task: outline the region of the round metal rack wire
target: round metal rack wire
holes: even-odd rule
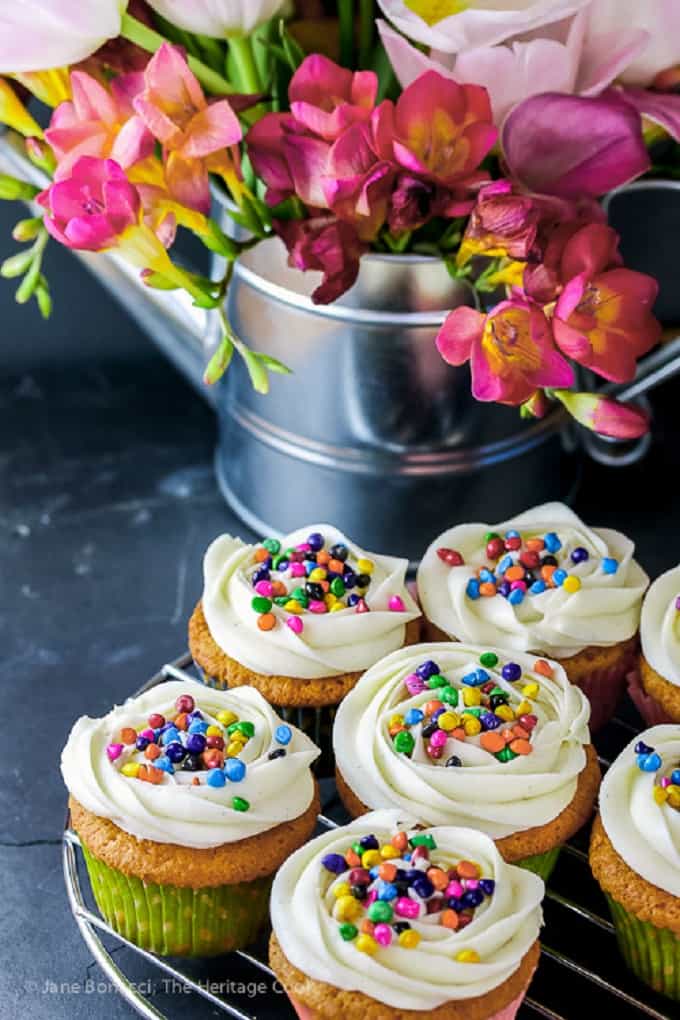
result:
[[[177,1017],[228,1016],[240,1020],[282,1020],[296,1016],[267,964],[266,937],[249,952],[242,951],[204,962],[165,959],[139,948],[117,934],[98,914],[91,899],[79,841],[67,818],[63,841],[63,869],[70,907],[84,941],[104,975],[107,990],[115,989],[139,1015],[150,1020],[173,1020]],[[518,1019],[531,1020],[537,1016],[553,1020],[588,1020],[601,1014],[620,1020],[645,1017],[654,1020],[676,1020],[680,1014],[677,1005],[651,991],[628,973],[617,951],[614,929],[607,915],[606,905],[587,865],[587,830],[580,833],[565,846],[548,888],[544,905],[545,923],[541,939],[542,960]],[[631,723],[616,717],[597,738],[602,771],[637,731]],[[318,819],[319,832],[347,821],[331,780],[321,782],[323,812]],[[192,658],[188,654],[162,668],[137,694],[169,679],[196,680]]]

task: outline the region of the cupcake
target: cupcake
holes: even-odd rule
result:
[[[591,817],[600,780],[599,764],[588,731],[589,703],[580,690],[569,683],[561,666],[523,654],[513,654],[454,643],[415,646],[392,654],[368,671],[340,706],[334,725],[337,788],[346,807],[354,818],[376,807],[394,808],[429,825],[474,827],[492,838],[506,861],[535,871],[547,880],[563,844]]]
[[[631,741],[609,769],[601,786],[599,814],[594,823],[590,847],[590,866],[609,903],[620,950],[629,968],[644,982],[660,993],[680,1001],[680,726],[668,724],[653,727]]]
[[[640,607],[649,579],[633,558],[634,544],[622,534],[613,530],[589,528],[564,504],[552,503],[534,508],[500,525],[470,524],[457,526],[444,533],[427,550],[418,573],[418,589],[425,619],[425,635],[431,640],[458,640],[544,655],[561,662],[571,682],[581,687],[591,701],[591,730],[595,731],[611,718],[625,686],[625,679],[636,654]]]
[[[636,668],[629,677],[629,693],[648,725],[654,725],[665,722],[680,722],[680,565],[661,575],[650,587],[645,597],[642,608],[640,633],[642,650]]]
[[[309,767],[320,752],[306,736],[281,721],[258,692],[250,687],[234,692],[213,691],[196,682],[166,682],[116,708],[102,718],[81,717],[73,727],[61,759],[62,774],[70,795],[71,824],[80,838],[96,904],[109,925],[138,946],[162,955],[207,957],[241,947],[253,941],[266,917],[272,876],[280,864],[312,834],[319,808],[318,792]]]
[[[387,654],[419,639],[419,610],[406,587],[407,560],[364,552],[333,527],[318,524],[293,533],[281,541],[266,538],[260,545],[248,545],[226,534],[213,541],[204,559],[204,593],[189,623],[189,643],[194,659],[208,684],[223,688],[248,684],[257,688],[270,704],[285,709],[332,709],[355,684],[361,673]],[[321,739],[321,723],[318,714],[313,718],[315,738]],[[299,725],[309,725],[306,715],[298,714]],[[330,718],[323,719],[330,736]]]
[[[422,829],[396,811],[375,812],[316,838],[295,853],[279,870],[272,890],[270,964],[303,1020],[342,1020],[361,1017],[367,1020],[420,1020],[425,1016],[441,1020],[513,1020],[538,963],[543,883],[537,876],[505,863],[489,837],[472,829],[449,827]]]

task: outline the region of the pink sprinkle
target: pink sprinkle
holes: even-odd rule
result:
[[[466,890],[476,890],[479,886],[479,880],[475,879],[466,879],[463,883]]]
[[[427,748],[427,752],[430,757],[434,759],[440,759],[443,755],[443,747],[438,747],[434,746],[430,743]]]
[[[511,583],[511,590],[521,590],[526,592],[527,588],[527,583],[521,580],[516,580]]]
[[[675,606],[676,610],[680,612],[680,594],[678,597],[677,595],[675,602]]]
[[[111,762],[115,761],[122,753],[123,749],[123,745],[119,743],[109,744],[106,749],[107,756]]]
[[[401,596],[395,595],[390,598],[388,604],[389,610],[393,612],[405,612],[405,606]]]
[[[410,694],[415,695],[420,693],[425,689],[426,685],[424,680],[415,673],[407,676],[404,682]]]
[[[298,635],[302,633],[304,626],[302,619],[298,616],[293,615],[286,620],[287,625],[294,633]]]
[[[377,900],[378,896],[378,893],[376,889],[372,889],[367,895],[363,902],[367,907]]]
[[[255,591],[260,595],[269,598],[273,595],[273,586],[271,582],[266,580],[260,580],[255,586]]]
[[[446,743],[448,738],[448,734],[443,730],[437,730],[430,738],[430,742],[431,746],[438,748],[444,747]]]
[[[373,935],[376,941],[381,945],[385,947],[390,945],[392,940],[392,929],[388,924],[380,923],[374,927]]]
[[[395,912],[400,916],[412,919],[418,918],[420,911],[420,905],[415,901],[407,897],[400,897],[396,900],[395,907]]]
[[[364,599],[360,599],[355,605],[355,612],[360,613],[365,613],[370,611],[369,608]]]
[[[464,890],[460,881],[456,880],[452,880],[448,885],[445,891],[445,895],[448,897],[453,897],[458,898],[462,897]]]
[[[303,563],[294,562],[290,564],[290,573],[292,577],[302,577],[306,576],[306,571]]]
[[[660,781],[661,788],[665,788],[671,785],[672,785],[671,778],[669,777],[662,777]]]
[[[148,728],[140,731],[139,736],[143,737],[151,741],[155,741],[155,734],[153,729]]]
[[[301,543],[296,546],[295,549],[300,552],[304,552],[304,553],[312,551],[311,546],[307,543]]]
[[[309,611],[316,614],[323,614],[327,612],[327,607],[325,602],[316,600],[310,600],[308,607]]]

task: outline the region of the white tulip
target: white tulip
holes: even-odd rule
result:
[[[2,0],[0,15],[0,74],[46,70],[69,65],[87,58],[108,40],[119,35],[121,28],[121,19],[129,0]]]
[[[220,38],[249,35],[256,28],[279,12],[284,6],[286,0],[147,0],[158,13],[177,27],[192,32],[215,38]]]

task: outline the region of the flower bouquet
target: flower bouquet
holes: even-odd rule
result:
[[[41,261],[50,238],[72,249],[115,252],[137,268],[147,288],[182,290],[221,318],[222,337],[205,370],[206,384],[217,382],[236,354],[244,360],[256,390],[267,392],[270,372],[287,373],[284,363],[250,348],[230,325],[223,301],[240,253],[274,234],[285,242],[291,267],[323,273],[312,300],[330,304],[353,286],[365,253],[434,255],[443,260],[451,276],[468,280],[478,294],[478,308],[454,308],[435,339],[440,355],[452,366],[469,362],[475,399],[517,406],[526,417],[542,417],[557,400],[583,425],[605,435],[632,439],[648,430],[647,416],[600,393],[579,392],[581,368],[618,384],[634,377],[637,359],[658,343],[661,328],[651,312],[658,291],[654,279],[623,266],[616,233],[607,225],[599,200],[613,189],[668,164],[680,171],[680,4],[619,0],[338,0],[337,4],[260,0],[8,0],[0,14],[0,122],[24,136],[27,156],[46,175],[46,187],[0,175],[0,198],[33,203],[32,215],[17,222],[13,238],[26,246],[2,264],[1,276],[18,280],[17,301],[35,299],[45,317],[52,299]],[[174,245],[179,230],[191,231],[226,267],[215,279],[184,268]],[[226,190],[235,229],[225,231],[211,214],[211,187]],[[50,111],[42,118],[29,102],[31,95]]]

